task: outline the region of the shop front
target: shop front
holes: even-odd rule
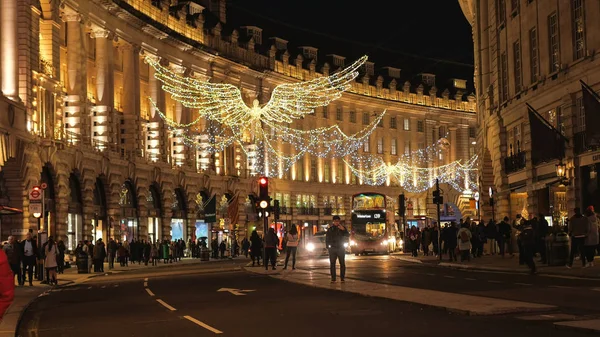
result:
[[[591,205],[595,208],[597,213],[600,209],[600,180],[598,176],[600,172],[600,150],[580,155],[580,170],[579,168],[581,199],[582,203],[581,208],[584,210]]]
[[[182,188],[177,188],[174,192],[173,199],[173,203],[171,207],[172,211],[171,228],[170,236],[173,241],[181,239],[187,242],[189,234],[187,230],[187,207],[186,203],[185,194]]]
[[[104,185],[103,181],[99,178],[97,178],[94,189],[94,217],[92,220],[92,233],[93,241],[96,242],[97,240],[102,238],[107,243],[110,234],[109,228],[109,224],[107,219],[106,202],[105,192]]]
[[[83,240],[83,209],[82,204],[81,191],[78,177],[72,173],[69,178],[69,183],[70,193],[67,217],[67,239],[66,246],[67,250],[72,251],[77,247],[78,242]]]
[[[162,214],[161,209],[161,195],[159,191],[158,185],[155,183],[150,186],[149,191],[147,197],[147,207],[148,211],[147,224],[148,240],[151,242],[155,242],[163,240],[162,234],[161,217]]]
[[[121,210],[121,218],[119,228],[115,230],[115,236],[123,242],[127,241],[130,242],[134,239],[139,240],[139,228],[137,208],[137,196],[134,191],[135,191],[133,184],[129,179],[122,185],[121,189],[119,202]]]

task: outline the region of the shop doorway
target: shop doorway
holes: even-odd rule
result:
[[[80,183],[78,176],[74,173],[71,173],[69,180],[69,185],[70,193],[67,217],[67,242],[66,244],[67,250],[72,251],[76,248],[78,242],[84,240],[83,225],[83,220],[82,203]]]
[[[180,187],[174,190],[172,209],[171,230],[170,236],[173,241],[181,239],[187,242],[188,236],[189,234],[187,230],[187,205],[185,195],[185,191]]]
[[[151,242],[156,242],[163,239],[162,234],[161,218],[162,214],[161,209],[161,196],[160,189],[157,183],[155,181],[149,188],[147,199],[147,205],[148,213],[147,224],[148,240]]]
[[[130,180],[126,180],[121,187],[119,203],[121,208],[121,219],[119,231],[119,236],[122,241],[131,241],[134,239],[139,240],[139,229],[137,209],[137,195],[135,192],[134,183]]]

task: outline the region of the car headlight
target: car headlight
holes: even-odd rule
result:
[[[388,240],[383,240],[381,243],[381,245],[387,245],[388,244]]]
[[[357,244],[354,240],[350,240],[350,246],[356,246]]]
[[[399,245],[403,245],[403,243],[404,243],[402,239],[401,238],[398,242]]]
[[[347,248],[349,244],[347,243],[342,244],[344,245],[344,248]]]
[[[306,245],[306,249],[311,252],[315,250],[315,245],[313,243],[309,243]]]

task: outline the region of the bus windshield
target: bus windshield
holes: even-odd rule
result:
[[[358,234],[373,238],[378,238],[385,235],[385,223],[369,223],[363,224],[357,224],[353,225],[353,229],[356,234]]]
[[[385,202],[385,195],[381,194],[373,193],[363,193],[354,196],[353,201],[353,209],[356,210],[384,209],[386,207]]]

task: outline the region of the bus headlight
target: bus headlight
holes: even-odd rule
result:
[[[346,248],[350,245],[346,242],[342,245],[344,245],[344,248]]]
[[[404,243],[402,239],[399,239],[398,241],[398,245],[403,245],[403,243]]]
[[[381,243],[381,245],[387,245],[388,244],[388,240],[383,240]]]
[[[315,245],[312,243],[308,243],[306,246],[307,251],[312,252],[315,250]]]

